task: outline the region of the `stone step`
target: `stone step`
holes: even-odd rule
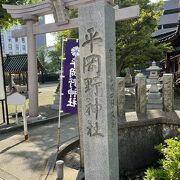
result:
[[[160,99],[161,98],[161,94],[160,93],[154,94],[150,94],[152,93],[148,94],[148,99]]]
[[[148,99],[148,104],[162,104],[162,99]]]
[[[147,107],[147,109],[162,109],[163,107],[163,106],[159,104],[155,104],[151,105],[153,104],[148,104]]]

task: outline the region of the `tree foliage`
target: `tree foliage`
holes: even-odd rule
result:
[[[56,40],[57,42],[55,46],[55,50],[51,51],[49,51],[48,55],[51,59],[51,61],[48,65],[48,70],[51,72],[57,72],[57,71],[60,67],[61,62],[62,58],[62,39],[65,38],[63,39],[69,38],[73,38],[78,39],[78,29],[74,29],[72,30],[67,30],[56,34]],[[65,41],[64,44],[65,46]]]
[[[49,51],[48,53],[48,50],[46,46],[40,46],[42,47],[38,48],[37,53],[37,57],[38,59],[44,67],[46,69],[48,68],[46,67],[48,63],[47,60]]]
[[[117,71],[117,75],[119,75],[122,69],[128,67],[132,69],[136,69],[140,68],[145,67],[147,62],[155,60],[160,60],[165,57],[165,52],[170,48],[170,44],[163,44],[155,45],[154,41],[151,37],[157,26],[157,23],[162,12],[159,7],[162,7],[163,3],[162,1],[157,3],[149,3],[149,0],[115,0],[115,4],[118,4],[120,8],[126,7],[138,4],[140,7],[140,16],[137,18],[116,23],[116,41]],[[61,58],[61,37],[70,38],[78,38],[78,29],[72,29],[74,30],[69,30],[58,33],[57,37],[57,41],[56,50],[49,53],[49,56],[53,58],[52,63],[50,67],[57,65],[59,68],[59,62]],[[1,6],[0,9],[0,26],[7,27],[13,23],[17,23],[17,20],[12,21],[10,17]],[[35,3],[41,0],[17,0],[19,1],[11,0],[2,0],[2,4],[26,4]],[[68,13],[70,17],[77,17],[77,11],[72,10]]]
[[[3,9],[2,4],[17,5],[33,4],[34,3],[40,2],[42,0],[17,0],[19,1],[15,0],[1,0],[0,9],[0,27],[3,28],[8,28],[12,26],[13,24],[17,24],[20,22],[16,19],[12,19],[10,15],[10,14],[7,13],[5,9]]]
[[[118,76],[123,68],[129,67],[131,69],[136,69],[141,68],[146,66],[147,62],[160,60],[164,58],[165,52],[171,49],[170,44],[162,44],[156,45],[152,37],[152,33],[155,32],[160,16],[162,13],[161,7],[163,6],[163,2],[153,3],[149,3],[149,0],[115,0],[115,4],[118,4],[120,8],[126,7],[139,4],[140,8],[140,16],[137,18],[116,23],[116,39],[117,73]],[[58,39],[61,39],[61,37],[72,38],[78,38],[78,30],[77,29],[73,30],[69,30],[62,32],[58,34]],[[70,14],[71,17],[77,16],[77,11],[71,11]],[[60,45],[56,47],[60,48]]]
[[[59,68],[60,70],[61,55],[61,50],[58,46],[58,49],[56,45],[56,49],[48,52],[48,56],[51,60],[51,62],[49,62],[46,66],[47,71],[50,72],[58,72]]]
[[[55,46],[55,50],[54,51],[50,51],[49,54],[49,56],[52,60],[50,64],[49,62],[49,69],[51,72],[55,72],[60,68],[60,64],[62,57],[62,41],[63,37],[65,39],[67,38],[78,39],[78,30],[77,28],[75,29],[67,30],[57,33],[56,34],[56,40],[57,42]],[[77,17],[77,11],[73,10],[72,10],[70,11],[69,12],[69,17],[72,18]],[[65,43],[64,44],[65,46]]]
[[[165,145],[161,144],[155,148],[163,154],[164,158],[160,160],[160,167],[156,169],[154,168],[149,168],[146,172],[146,174],[145,179],[148,180],[156,179],[163,180],[179,180],[180,178],[180,134],[178,137],[169,139],[165,141]]]
[[[162,12],[161,8],[164,2],[153,3],[149,3],[149,0],[116,0],[116,4],[117,4],[121,7],[126,7],[138,4],[140,7],[140,14],[138,18],[128,20],[121,22],[116,23],[116,41],[117,63],[117,73],[119,76],[121,69],[128,67],[134,69],[145,67],[147,62],[155,60],[155,61],[160,60],[164,57],[166,51],[170,48],[169,44],[162,44],[156,45],[152,37],[152,33],[156,31],[158,21]]]

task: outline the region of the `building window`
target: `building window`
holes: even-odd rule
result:
[[[19,50],[19,46],[20,45],[16,44],[16,50]]]
[[[18,38],[15,38],[15,42],[18,42]]]
[[[25,51],[26,51],[26,46],[24,45],[22,45],[22,50]]]
[[[26,38],[22,37],[22,43],[25,43],[25,39]]]
[[[17,56],[19,53],[20,52],[16,52]]]
[[[12,50],[12,44],[8,44],[8,49],[11,50]]]
[[[180,12],[180,8],[175,8],[177,9],[173,9],[165,10],[163,14],[165,15],[170,14],[179,13]]]
[[[162,29],[162,25],[158,25],[158,30]]]
[[[14,53],[10,52],[9,51],[9,55],[12,55]]]
[[[11,42],[11,38],[12,37],[8,36],[8,42]]]
[[[163,27],[165,29],[170,28],[174,28],[178,26],[178,24],[176,23],[172,23],[170,24],[164,24]]]

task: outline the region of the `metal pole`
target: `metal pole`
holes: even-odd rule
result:
[[[64,169],[64,161],[60,160],[56,161],[56,166],[57,176],[56,180],[63,180],[64,176],[64,171],[63,173]]]
[[[1,35],[1,26],[0,28],[0,52],[2,60],[2,65],[3,75],[4,85],[5,99],[6,115],[7,124],[9,124],[8,110],[7,101],[6,89],[5,86],[6,88],[5,81],[5,77],[4,68],[3,63],[4,65],[3,58],[3,52],[2,48]]]
[[[26,111],[26,99],[22,107],[23,118],[24,128],[24,134],[25,140],[28,140],[29,135],[28,134],[27,122]]]
[[[62,93],[63,79],[63,70],[64,56],[64,39],[62,36],[62,56],[61,61],[61,65],[60,69],[61,67],[60,78],[60,82],[59,97],[59,112],[58,127],[58,139],[57,148],[59,152],[60,142],[60,131],[61,117],[61,111],[62,97]]]

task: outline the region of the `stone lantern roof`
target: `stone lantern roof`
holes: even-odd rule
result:
[[[152,63],[152,66],[151,66],[145,70],[148,71],[159,71],[163,68],[161,68],[157,66],[156,67],[156,62],[154,60]]]

